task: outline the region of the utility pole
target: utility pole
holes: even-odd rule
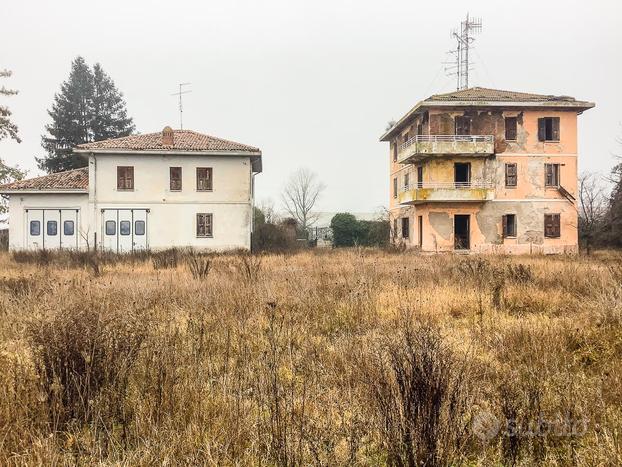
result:
[[[451,32],[451,37],[456,40],[456,48],[448,52],[454,56],[453,62],[444,62],[449,66],[444,69],[448,76],[456,76],[457,80],[456,86],[457,90],[465,89],[469,87],[469,72],[471,68],[470,56],[469,52],[472,45],[475,40],[473,35],[482,31],[482,21],[478,18],[470,18],[467,12],[466,20],[460,22],[460,30],[459,34],[456,29]]]
[[[179,91],[170,95],[174,96],[178,96],[179,100],[179,104],[178,105],[179,109],[180,125],[180,129],[183,129],[183,106],[182,95],[185,94],[193,92],[190,90],[184,90],[183,88],[184,86],[188,86],[192,83],[187,82],[185,83],[179,83]]]

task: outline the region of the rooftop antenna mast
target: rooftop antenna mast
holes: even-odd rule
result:
[[[450,77],[456,75],[457,81],[457,90],[465,89],[469,87],[469,71],[472,69],[469,54],[475,40],[474,35],[482,31],[482,22],[480,18],[470,18],[467,12],[466,20],[460,22],[460,31],[454,30],[451,33],[451,37],[456,40],[456,48],[448,52],[454,56],[453,62],[443,62],[449,66],[444,69]]]
[[[191,85],[191,83],[187,82],[183,83],[179,83],[179,91],[170,95],[174,96],[178,96],[179,100],[179,105],[180,129],[183,129],[183,106],[182,95],[185,94],[193,92],[190,90],[184,90],[183,87]]]

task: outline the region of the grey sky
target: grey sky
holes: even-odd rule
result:
[[[377,140],[389,120],[398,118],[424,96],[454,89],[454,81],[444,75],[441,64],[452,45],[449,33],[468,12],[483,19],[484,29],[477,39],[472,85],[522,91],[569,95],[596,102],[597,106],[580,117],[580,169],[607,172],[614,163],[613,152],[621,152],[614,139],[622,134],[622,95],[620,50],[622,45],[622,2],[615,0],[598,2],[526,0],[519,2],[477,1],[461,2],[294,0],[116,1],[7,1],[2,4],[0,67],[13,70],[14,76],[2,84],[20,90],[20,95],[3,100],[12,109],[23,143],[0,142],[0,156],[37,174],[34,157],[43,155],[40,140],[54,94],[68,75],[72,58],[80,54],[90,63],[100,62],[123,93],[139,132],[159,131],[167,124],[178,127],[177,101],[170,95],[181,81],[192,81],[192,93],[185,97],[184,127],[261,147],[264,155],[264,171],[258,178],[257,198],[278,200],[285,178],[300,165],[314,170],[327,186],[318,208],[327,211],[371,211],[388,202],[388,148]]]

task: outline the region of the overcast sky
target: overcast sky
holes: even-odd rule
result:
[[[0,83],[19,90],[19,95],[1,100],[12,109],[23,143],[0,141],[0,158],[28,169],[31,175],[38,174],[34,157],[44,155],[40,143],[53,97],[69,73],[71,60],[80,54],[91,64],[99,61],[123,93],[139,133],[159,131],[166,125],[179,126],[177,102],[171,95],[179,82],[191,82],[192,93],[185,98],[184,127],[262,148],[264,172],[258,176],[257,198],[277,201],[286,177],[301,165],[315,171],[327,187],[320,202],[320,210],[369,212],[388,204],[388,147],[377,141],[389,120],[399,118],[420,99],[435,93],[453,91],[456,80],[445,76],[442,64],[453,45],[450,32],[468,12],[483,19],[483,32],[477,37],[471,85],[549,94],[564,94],[595,102],[597,106],[580,117],[579,130],[580,169],[607,173],[614,162],[613,152],[622,152],[614,139],[622,135],[622,59],[622,1],[614,0],[593,2],[528,0],[518,2],[472,1],[261,0],[146,1],[4,1],[1,8],[0,25],[1,34],[0,67],[14,71],[13,77]]]

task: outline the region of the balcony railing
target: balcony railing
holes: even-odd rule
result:
[[[478,181],[464,182],[427,182],[414,182],[407,185],[401,185],[399,188],[399,192],[406,192],[412,190],[419,189],[442,190],[478,189],[495,189],[495,183],[493,182]]]
[[[432,143],[439,142],[447,142],[452,143],[456,142],[479,143],[494,143],[494,135],[415,135],[400,145],[399,150],[402,151],[413,144],[420,142]]]
[[[416,135],[399,145],[398,150],[399,154],[398,159],[399,163],[414,162],[433,156],[448,155],[461,155],[486,156],[494,154],[494,135]]]

